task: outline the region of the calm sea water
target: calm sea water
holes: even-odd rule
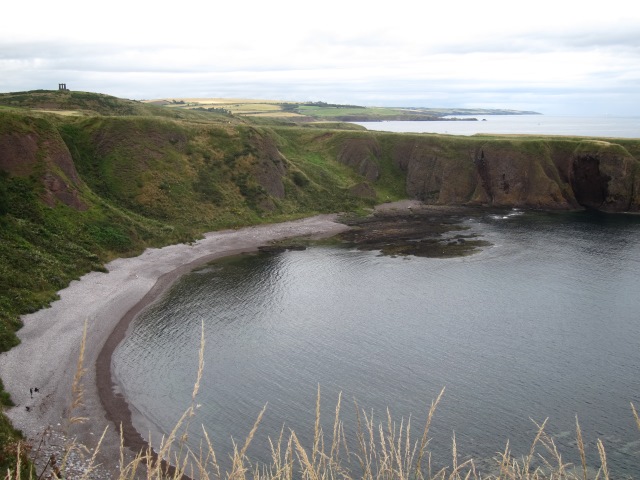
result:
[[[414,433],[419,436],[431,401],[446,387],[432,427],[434,463],[451,465],[451,439],[454,432],[461,461],[472,456],[487,472],[494,465],[493,458],[509,440],[514,456],[526,455],[537,430],[533,422],[548,420],[548,432],[554,435],[566,461],[579,462],[575,448],[575,415],[580,419],[590,464],[598,467],[596,440],[600,437],[606,448],[612,478],[640,477],[640,434],[634,422],[629,402],[640,407],[640,217],[592,214],[552,214],[509,212],[469,219],[466,225],[493,244],[480,253],[459,259],[394,258],[344,247],[319,247],[273,255],[246,256],[212,264],[182,278],[167,295],[140,317],[114,356],[114,371],[126,395],[139,414],[137,428],[167,433],[190,403],[202,322],[206,335],[205,368],[190,440],[194,448],[202,439],[200,424],[205,425],[223,462],[231,450],[230,436],[241,444],[263,406],[269,405],[249,455],[258,460],[269,459],[267,436],[277,438],[281,428],[292,428],[310,449],[317,388],[321,388],[325,430],[330,436],[337,397],[342,392],[346,435],[355,435],[353,399],[379,422],[385,420],[387,406],[398,423],[411,417]]]
[[[627,138],[640,138],[640,117],[618,117],[610,116],[592,117],[570,116],[524,115],[496,115],[492,116],[471,116],[479,121],[439,121],[417,122],[392,121],[384,122],[357,122],[370,130],[377,130],[410,133],[433,133],[457,135],[491,134],[527,134],[585,136]],[[465,118],[464,115],[457,118]]]

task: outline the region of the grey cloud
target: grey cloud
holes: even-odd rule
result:
[[[234,73],[246,68],[247,72],[286,72],[296,67],[288,64],[291,60],[285,57],[281,59],[255,59],[239,50],[237,54],[223,61],[217,57],[216,52],[198,47],[178,47],[166,44],[162,45],[129,45],[81,44],[61,40],[50,42],[0,42],[0,62],[21,62],[25,65],[33,64],[34,68],[67,71],[83,72],[149,73],[162,74],[166,73],[185,74]],[[329,68],[333,66],[326,63],[316,68]]]
[[[113,54],[121,51],[121,47],[111,45],[99,44],[80,44],[76,42],[71,42],[63,40],[56,40],[53,41],[15,42],[7,41],[0,41],[0,59],[4,59],[25,60],[39,58],[52,59],[79,58],[90,56],[101,56]]]
[[[437,45],[425,45],[422,53],[445,53],[454,54],[477,53],[507,53],[511,52],[530,53],[556,52],[564,50],[578,50],[611,49],[623,52],[640,53],[640,28],[628,26],[622,26],[618,29],[604,28],[596,30],[592,29],[578,29],[574,28],[563,31],[549,31],[543,30],[523,32],[516,35],[493,34],[491,30],[471,40],[467,38],[460,42],[456,42],[455,37],[445,38]]]
[[[563,35],[559,35],[557,39],[560,43],[570,47],[581,48],[619,48],[632,51],[640,52],[640,30],[637,27],[633,28],[624,28],[621,30],[605,30],[595,31],[575,32]]]

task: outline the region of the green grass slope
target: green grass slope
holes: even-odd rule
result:
[[[133,100],[124,99],[104,94],[97,93],[65,90],[39,90],[35,91],[0,93],[0,110],[28,111],[33,114],[44,113],[56,114],[68,116],[142,116],[161,117],[175,119],[184,119],[199,122],[221,121],[235,123],[239,120],[220,110],[202,110],[170,109],[155,105]]]

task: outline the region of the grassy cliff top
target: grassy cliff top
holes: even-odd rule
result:
[[[98,116],[137,116],[160,117],[178,120],[184,120],[203,123],[235,122],[228,112],[222,109],[202,109],[198,110],[190,109],[174,109],[164,108],[159,105],[121,98],[99,93],[64,90],[37,90],[33,91],[4,93],[0,94],[0,110],[9,110],[28,111],[34,115],[54,114],[65,116],[93,117]]]
[[[536,114],[536,112],[496,109],[472,109],[376,107],[353,105],[332,104],[324,102],[289,102],[278,100],[235,98],[172,98],[149,100],[130,100],[99,93],[64,90],[35,90],[20,92],[0,93],[0,112],[22,112],[34,117],[80,118],[95,117],[149,117],[203,124],[283,126],[299,126],[329,129],[350,130],[362,130],[360,126],[350,122],[373,121],[420,121],[441,120],[448,116],[465,115],[507,115]]]
[[[276,100],[230,98],[171,98],[139,101],[119,98],[105,94],[66,90],[35,90],[20,92],[0,93],[0,109],[27,109],[34,113],[51,113],[67,116],[152,116],[203,122],[213,122],[243,118],[258,120],[279,120],[293,123],[399,120],[437,120],[447,116],[458,115],[506,115],[535,114],[538,112],[497,109],[471,109],[404,107],[380,107],[334,104],[323,102],[291,102]]]

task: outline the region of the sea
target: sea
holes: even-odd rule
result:
[[[355,122],[370,130],[409,133],[432,133],[468,136],[478,134],[517,134],[586,136],[613,138],[640,138],[640,117],[602,116],[559,116],[537,115],[490,115],[488,116],[455,116],[460,119],[468,119],[463,121],[407,121]],[[469,121],[473,117],[478,121]]]
[[[471,215],[461,221],[465,229],[490,243],[472,255],[455,258],[392,257],[342,244],[312,246],[303,251],[244,255],[209,264],[181,278],[164,296],[137,318],[113,357],[113,373],[134,412],[135,424],[145,437],[167,435],[192,401],[202,331],[205,339],[203,373],[196,398],[197,414],[189,420],[189,446],[198,452],[206,431],[223,466],[236,445],[241,448],[262,408],[267,407],[247,454],[252,461],[270,463],[270,443],[293,430],[307,451],[311,451],[318,391],[325,442],[331,443],[336,406],[341,398],[340,416],[350,451],[357,451],[358,420],[398,432],[409,425],[413,441],[419,440],[432,402],[445,389],[431,424],[429,449],[433,468],[452,466],[454,447],[457,463],[471,459],[484,475],[497,472],[499,455],[507,446],[513,458],[527,455],[542,423],[566,462],[581,465],[575,438],[578,420],[592,476],[600,466],[597,441],[604,445],[610,478],[640,478],[640,436],[630,404],[640,408],[640,216],[586,212],[556,213],[504,210]],[[548,453],[539,444],[535,453]]]

